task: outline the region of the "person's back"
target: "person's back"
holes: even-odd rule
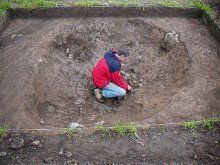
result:
[[[92,73],[93,83],[94,81],[95,86],[101,89],[106,86],[108,86],[106,85],[110,82],[111,78],[110,80],[110,74],[109,69],[106,62],[105,58],[103,57],[97,64],[93,70]]]

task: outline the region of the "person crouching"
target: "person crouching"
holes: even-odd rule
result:
[[[129,55],[128,51],[124,49],[112,49],[105,53],[104,57],[101,58],[92,71],[92,76],[93,82],[96,87],[95,91],[94,92],[96,99],[100,102],[104,102],[103,97],[106,98],[124,97],[126,95],[126,91],[130,91],[131,90],[131,86],[124,80],[121,71],[121,63],[124,62]]]

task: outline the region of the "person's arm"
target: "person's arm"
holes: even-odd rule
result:
[[[119,86],[120,87],[126,90],[131,90],[127,88],[129,88],[129,87],[128,83],[124,80],[120,71],[116,71],[116,72],[111,73],[111,78],[112,82]]]

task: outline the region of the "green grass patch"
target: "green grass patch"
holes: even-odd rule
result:
[[[181,8],[185,6],[184,4],[179,1],[171,0],[160,0],[155,2],[160,6],[167,7],[174,7]]]
[[[188,122],[183,122],[182,125],[183,125],[185,129],[193,129],[198,128],[196,127],[200,124],[196,121],[193,120]]]
[[[196,126],[202,125],[202,126],[207,128],[209,129],[213,129],[216,125],[216,124],[220,123],[220,118],[213,118],[211,119],[206,119],[202,121],[194,121],[194,120],[187,122],[183,122],[182,125],[185,129],[195,129],[198,127]]]
[[[113,6],[114,6],[121,7],[119,6],[126,7],[142,7],[143,5],[141,0],[109,0],[108,3],[109,4]]]
[[[108,129],[102,125],[97,125],[95,128],[95,130],[100,132],[105,133],[109,130]]]
[[[205,15],[210,16],[208,17],[213,17],[214,15],[214,11],[210,5],[206,4],[199,0],[195,0],[197,1],[193,1],[193,3],[194,7],[195,7],[204,11]]]
[[[68,138],[71,138],[75,135],[76,131],[75,129],[69,128],[65,128],[65,130],[64,134],[66,134]]]
[[[0,126],[0,137],[6,137],[7,135],[7,125],[4,125]]]
[[[203,123],[202,123],[204,127],[208,128],[209,129],[214,129],[216,124],[220,123],[220,118],[215,118],[217,119],[213,118],[215,119],[209,119],[203,120]]]
[[[4,15],[5,14],[7,9],[11,7],[11,3],[7,1],[3,1],[1,2],[0,3],[0,16]]]
[[[138,130],[138,125],[134,123],[128,123],[116,122],[111,129],[113,131],[117,133],[122,136],[126,135],[137,136]]]
[[[16,3],[18,7],[28,9],[42,8],[46,8],[55,7],[59,5],[59,3],[52,0],[33,0],[35,1],[31,0],[15,0],[14,3]]]
[[[73,4],[76,6],[88,7],[97,6],[104,6],[104,2],[101,0],[76,0]]]

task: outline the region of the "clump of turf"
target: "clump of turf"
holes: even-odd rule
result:
[[[0,3],[0,16],[2,16],[6,13],[7,9],[11,7],[11,3],[7,1],[3,1],[1,2]]]
[[[210,17],[213,17],[214,15],[214,11],[210,5],[206,4],[203,2],[199,0],[195,0],[197,1],[193,1],[193,5],[197,8],[203,10],[205,14],[206,15]]]
[[[120,135],[124,136],[125,135],[137,136],[138,130],[138,125],[134,123],[130,123],[116,122],[111,129],[113,131],[119,134]]]
[[[0,137],[6,137],[7,135],[7,125],[4,125],[0,126]]]

